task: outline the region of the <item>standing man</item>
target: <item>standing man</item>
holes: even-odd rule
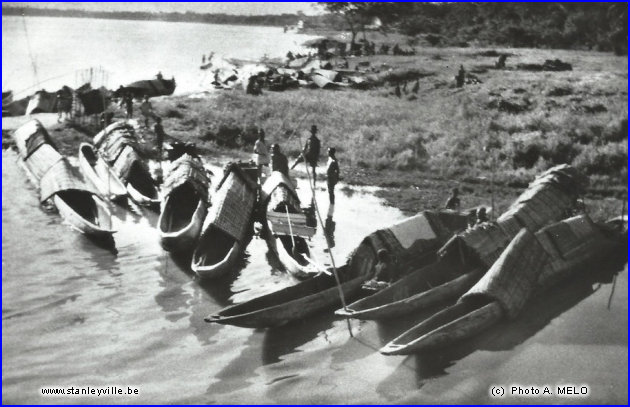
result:
[[[286,156],[280,151],[280,146],[277,144],[273,144],[271,150],[271,171],[278,171],[288,177],[289,175],[288,160]]]
[[[127,93],[125,97],[124,98],[124,103],[126,111],[126,117],[127,119],[131,119],[133,115],[133,98],[131,94],[132,93]]]
[[[265,134],[263,129],[258,130],[258,138],[254,146],[254,157],[253,157],[258,169],[258,179],[260,180],[262,176],[263,170],[263,166],[269,165],[269,152],[265,142]]]
[[[320,141],[317,136],[317,130],[318,130],[316,125],[312,125],[311,130],[311,134],[306,142],[302,153],[294,163],[291,168],[292,169],[296,167],[300,162],[305,161],[312,169],[313,178],[313,182],[315,185],[316,177],[316,167],[319,159],[320,151]]]
[[[328,150],[327,177],[327,185],[330,205],[335,205],[335,200],[334,189],[339,180],[339,168],[337,160],[335,155],[337,150],[333,147],[329,147]]]
[[[141,112],[144,117],[145,123],[145,127],[148,128],[149,120],[149,118],[153,116],[153,112],[152,105],[149,100],[149,98],[146,94],[140,107]]]
[[[162,148],[164,140],[166,136],[161,122],[162,122],[161,118],[159,116],[155,118],[156,123],[154,126],[154,131],[156,139],[156,146],[158,153],[158,158],[161,162],[162,156]]]

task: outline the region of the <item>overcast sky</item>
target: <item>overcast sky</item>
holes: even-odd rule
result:
[[[211,3],[203,2],[124,2],[101,2],[95,3],[69,2],[9,2],[3,1],[3,5],[25,7],[69,9],[77,9],[95,11],[130,11],[181,12],[192,11],[200,13],[217,13],[253,15],[260,14],[271,14],[294,13],[301,11],[309,15],[318,14],[319,10],[314,2],[215,2]]]

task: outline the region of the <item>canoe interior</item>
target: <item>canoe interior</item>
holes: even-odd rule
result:
[[[482,308],[492,302],[492,300],[479,298],[478,300],[462,302],[456,304],[441,311],[417,325],[392,341],[391,343],[397,345],[406,345],[418,339],[467,315]]]
[[[309,257],[310,253],[307,243],[305,239],[298,236],[294,236],[293,239],[289,236],[283,235],[285,236],[278,236],[278,239],[286,251],[300,266],[306,266],[310,263],[303,257],[305,256]]]
[[[127,181],[139,192],[143,195],[151,199],[158,199],[158,193],[153,180],[151,176],[145,169],[140,162],[137,161],[132,164]]]
[[[105,209],[97,204],[92,193],[80,190],[65,190],[57,193],[56,195],[61,199],[80,216],[87,221],[108,230],[111,222]]]
[[[91,167],[95,167],[96,164],[98,160],[96,155],[93,149],[88,145],[85,145],[81,146],[81,151],[86,160],[89,164]]]
[[[224,309],[217,314],[218,316],[225,317],[251,313],[301,299],[308,296],[316,294],[336,286],[335,277],[322,274],[293,286],[259,297],[253,299]],[[344,271],[342,267],[338,272],[342,275]]]
[[[193,264],[199,267],[205,267],[212,266],[224,260],[230,253],[236,240],[221,230],[211,225],[201,236],[194,254]]]
[[[200,196],[192,186],[187,182],[172,190],[168,196],[165,202],[159,227],[162,232],[177,232],[187,227],[190,223],[200,200]]]

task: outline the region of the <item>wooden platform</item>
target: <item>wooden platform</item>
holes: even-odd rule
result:
[[[276,235],[291,235],[309,238],[315,234],[315,228],[308,226],[306,215],[302,214],[291,213],[288,218],[286,213],[272,212],[267,212],[267,220],[272,233]],[[290,225],[289,222],[289,217],[290,219]]]

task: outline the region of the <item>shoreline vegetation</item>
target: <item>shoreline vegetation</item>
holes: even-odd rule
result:
[[[591,182],[584,200],[593,217],[598,220],[621,215],[622,201],[627,201],[627,58],[597,51],[497,47],[493,49],[477,47],[423,47],[416,48],[415,55],[376,55],[330,59],[333,67],[348,60],[350,70],[366,67],[384,72],[398,72],[383,83],[365,89],[344,88],[330,89],[295,88],[277,92],[266,90],[259,96],[247,95],[242,87],[151,99],[154,110],[162,118],[166,133],[174,139],[193,142],[208,156],[226,156],[246,160],[250,157],[258,129],[265,129],[268,144],[279,143],[290,161],[299,154],[299,136],[304,139],[311,124],[318,125],[323,153],[328,146],[336,146],[343,182],[356,185],[371,185],[384,188],[376,193],[406,213],[442,207],[453,187],[460,187],[463,208],[489,203],[494,194],[497,215],[541,172],[556,164],[569,163],[587,176]],[[52,131],[53,137],[62,139],[61,147],[74,156],[80,141],[89,141],[98,130],[95,126],[61,124]],[[368,32],[360,35],[380,48],[381,44],[407,46],[409,37],[399,33]],[[559,72],[525,70],[518,67],[558,59],[571,64],[573,69]],[[476,80],[456,88],[454,77],[461,65]],[[149,147],[153,141],[152,131],[140,130]],[[508,55],[505,66],[498,69],[495,64],[500,55]],[[115,109],[115,120],[125,117],[122,109]],[[319,171],[324,171],[325,161],[322,153]],[[7,141],[7,133],[3,130],[3,147]],[[409,79],[414,72],[423,74]]]

